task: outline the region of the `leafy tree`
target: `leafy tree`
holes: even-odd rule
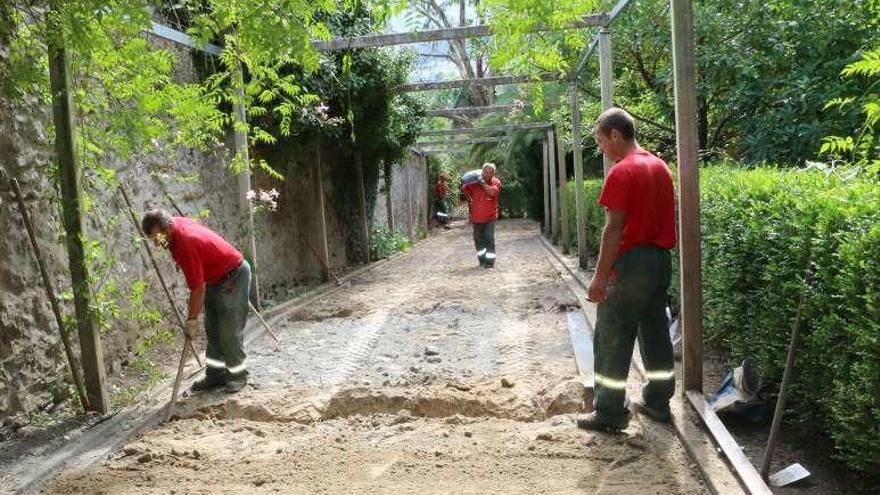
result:
[[[843,76],[847,78],[861,77],[869,80],[869,86],[858,96],[842,97],[834,99],[826,105],[827,109],[835,108],[843,112],[851,112],[857,109],[864,117],[864,121],[853,134],[845,137],[837,136],[829,136],[824,139],[820,152],[832,158],[852,163],[865,168],[875,175],[880,175],[880,130],[878,126],[880,122],[880,47],[864,53],[859,60],[846,66],[842,72]]]

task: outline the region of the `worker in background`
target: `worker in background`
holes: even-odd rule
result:
[[[467,198],[469,209],[469,220],[473,225],[473,237],[480,266],[484,268],[493,268],[496,259],[495,240],[495,222],[498,216],[499,201],[501,182],[495,175],[496,167],[493,163],[485,162],[482,168],[482,172],[478,180],[463,186],[463,191]]]
[[[449,220],[449,209],[447,199],[450,191],[448,183],[448,178],[445,172],[439,172],[436,186],[435,187],[435,201],[436,219],[439,224],[444,226],[444,228],[448,228],[447,224]]]
[[[594,336],[595,374],[594,412],[578,421],[578,427],[589,430],[619,431],[627,427],[630,416],[625,393],[635,339],[638,338],[647,381],[640,401],[635,403],[635,410],[661,423],[670,421],[669,401],[675,390],[673,349],[667,328],[666,304],[671,275],[670,251],[676,244],[675,209],[675,193],[670,169],[664,161],[640,147],[635,138],[634,120],[626,111],[614,108],[602,113],[595,126],[595,138],[601,151],[614,163],[605,180],[599,202],[605,209],[605,222],[596,269],[588,289],[588,300],[598,303],[596,330]]]
[[[204,309],[204,325],[207,335],[206,376],[192,385],[192,391],[204,391],[223,388],[227,393],[234,393],[243,389],[247,383],[246,355],[243,349],[244,341],[244,330],[248,314],[251,270],[249,265],[238,250],[216,233],[188,218],[171,216],[165,209],[153,209],[144,214],[142,221],[143,230],[159,247],[167,248],[183,273],[190,291],[188,303],[188,314],[185,326],[186,335],[192,340],[198,330],[198,318]]]

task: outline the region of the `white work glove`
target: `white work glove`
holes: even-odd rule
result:
[[[194,318],[195,319],[188,319],[185,324],[184,329],[184,334],[188,339],[193,340],[198,330],[198,319]]]

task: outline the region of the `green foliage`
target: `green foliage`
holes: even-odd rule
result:
[[[829,100],[854,94],[867,88],[852,79],[838,77],[842,69],[864,46],[876,46],[880,23],[880,1],[838,0],[819,2],[721,0],[694,3],[697,61],[698,108],[700,149],[708,156],[757,163],[765,161],[790,165],[812,160],[823,136],[843,136],[860,126],[856,112],[846,112],[828,119],[824,107]],[[641,0],[632,2],[613,26],[614,102],[646,120],[639,121],[641,140],[667,159],[674,155],[674,109],[669,0]],[[528,29],[538,23],[553,25],[591,11],[606,11],[617,1],[547,2],[540,0],[490,0],[483,3],[494,24],[504,28],[493,40],[493,68],[520,73],[569,70],[581,59],[584,43],[592,38],[574,30],[527,34]],[[582,74],[581,94],[596,102],[599,96],[598,57],[594,52]],[[537,113],[546,107],[550,85],[542,85],[528,93]],[[596,106],[582,111],[584,123],[593,120],[601,109]],[[556,90],[553,102],[567,107],[567,95]]]
[[[402,252],[410,248],[412,244],[403,232],[396,231],[392,232],[386,226],[374,226],[372,230],[370,238],[371,244],[371,255],[373,259],[385,259],[397,253]]]
[[[868,79],[870,85],[857,97],[840,97],[833,99],[826,105],[826,109],[835,108],[845,113],[857,108],[864,116],[864,121],[849,137],[829,136],[824,138],[819,152],[836,160],[842,160],[867,169],[869,173],[880,176],[880,117],[880,47],[864,53],[860,59],[846,66],[840,74],[846,78],[862,77]]]
[[[766,381],[780,382],[792,324],[801,291],[806,290],[807,297],[802,324],[802,337],[789,404],[796,411],[795,420],[807,429],[818,425],[833,438],[838,457],[855,470],[880,472],[880,344],[880,189],[872,179],[864,180],[844,169],[838,172],[813,169],[788,171],[764,167],[751,170],[724,165],[702,168],[701,185],[704,328],[708,339],[730,351],[733,362],[748,357],[754,359]],[[602,220],[597,208],[588,209],[588,243],[595,253]],[[586,182],[587,204],[594,205],[600,189],[597,181]],[[808,287],[803,286],[807,253],[814,276]]]

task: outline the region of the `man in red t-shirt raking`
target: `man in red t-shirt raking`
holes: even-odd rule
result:
[[[493,269],[496,258],[495,241],[495,221],[498,215],[498,209],[501,181],[495,176],[496,168],[493,163],[485,162],[482,168],[482,174],[478,181],[466,185],[462,188],[468,200],[469,208],[469,219],[473,226],[473,237],[480,267]]]
[[[657,421],[667,422],[670,418],[669,401],[675,389],[673,350],[667,328],[666,307],[671,275],[670,251],[676,244],[675,209],[675,193],[670,169],[664,161],[640,147],[635,139],[634,119],[626,112],[613,107],[600,116],[595,127],[595,138],[601,151],[614,162],[605,179],[599,202],[607,212],[596,269],[588,289],[588,298],[598,304],[594,341],[595,369],[594,412],[578,421],[578,427],[590,430],[618,431],[627,427],[630,418],[625,393],[635,339],[639,340],[647,384],[642,388],[642,399],[634,404],[637,411]]]
[[[192,384],[192,391],[203,391],[222,388],[228,393],[234,393],[243,389],[247,383],[246,355],[243,349],[244,341],[244,330],[248,314],[251,271],[249,264],[238,251],[218,234],[188,218],[172,216],[164,209],[153,209],[144,214],[142,221],[142,229],[158,246],[167,248],[183,273],[190,292],[188,303],[188,314],[185,328],[186,336],[192,340],[198,329],[198,317],[204,308],[205,313],[204,324],[207,336],[206,365],[206,377]]]

